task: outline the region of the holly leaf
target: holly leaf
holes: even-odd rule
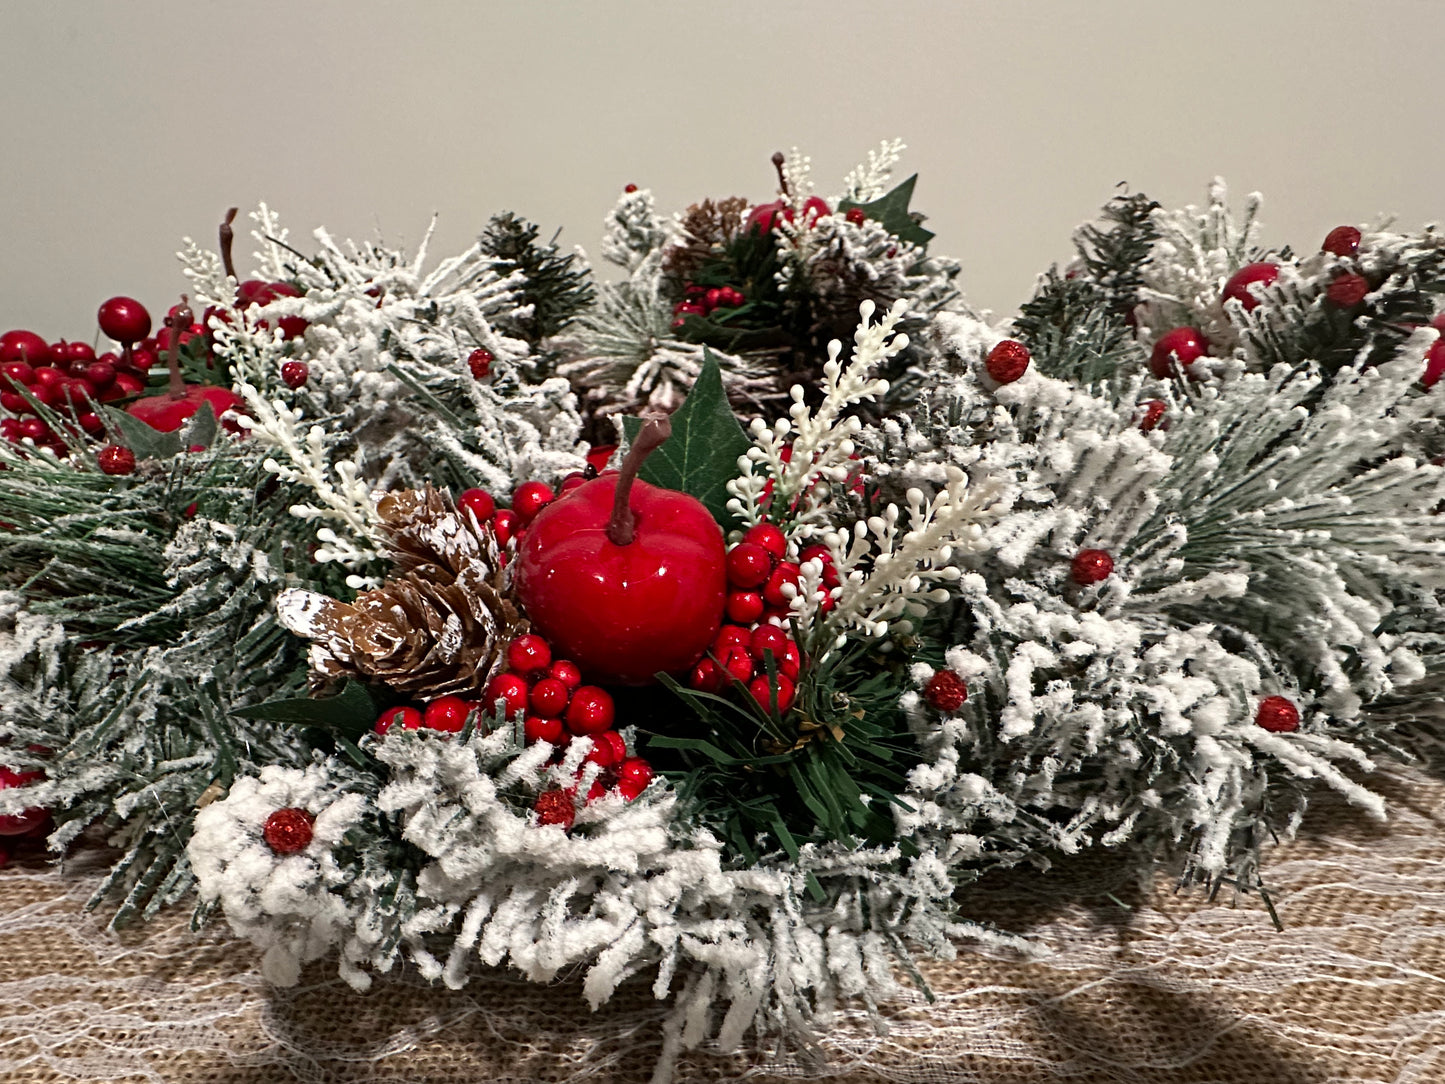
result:
[[[719,364],[711,351],[705,348],[702,371],[682,406],[671,417],[672,435],[647,458],[638,477],[656,486],[685,492],[701,501],[725,530],[732,526],[733,517],[727,510],[728,493],[725,484],[738,475],[737,459],[746,452],[751,444],[732,411],[723,386]],[[630,443],[643,425],[639,418],[624,418],[624,430]]]
[[[217,419],[211,403],[205,400],[183,429],[182,443],[184,447],[189,448],[199,445],[208,449],[215,439],[217,428]]]
[[[181,434],[177,432],[161,432],[126,412],[106,405],[102,408],[105,419],[113,429],[118,430],[126,447],[130,449],[138,459],[165,458],[179,454],[183,447]]]
[[[855,207],[863,210],[866,216],[879,222],[886,229],[901,240],[924,248],[936,234],[925,229],[909,210],[909,206],[917,178],[915,174],[884,195],[869,203],[858,203],[848,200],[841,201],[837,213],[842,214]]]
[[[234,710],[231,714],[242,718],[271,721],[326,730],[352,741],[374,726],[379,709],[364,685],[348,680],[338,694],[325,698],[296,698],[275,700]]]

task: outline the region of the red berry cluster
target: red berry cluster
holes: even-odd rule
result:
[[[673,327],[681,327],[689,315],[705,316],[720,308],[737,308],[744,304],[746,299],[742,293],[731,286],[707,288],[694,283],[688,283],[684,289],[684,299],[675,305]]]
[[[237,284],[235,309],[243,311],[253,306],[264,307],[279,299],[303,296],[297,287],[287,282],[267,282],[259,280],[248,280]],[[310,323],[298,315],[280,316],[276,323],[286,341],[301,338]],[[216,307],[206,309],[204,320],[205,326],[193,325],[191,330],[195,333],[204,333],[214,318],[230,324],[230,314],[224,309]],[[269,322],[263,319],[255,322],[262,329],[269,328]],[[182,345],[188,340],[184,332],[181,337]]]
[[[470,511],[480,526],[491,525],[506,564],[508,544],[514,540],[520,541],[533,520],[542,510],[558,498],[586,482],[598,472],[590,455],[588,471],[576,471],[564,477],[557,489],[535,480],[522,483],[513,490],[511,508],[498,507],[495,498],[485,490],[474,488],[463,491],[456,499],[457,509]],[[610,455],[615,446],[595,450]],[[605,465],[605,456],[599,460]]]
[[[779,625],[762,624],[750,629],[742,625],[723,624],[709,653],[693,669],[689,682],[692,689],[715,694],[738,684],[765,710],[771,710],[774,687],[768,676],[766,658],[769,652],[773,656],[776,675],[776,706],[779,714],[787,713],[796,701],[796,684],[801,668],[801,654],[796,644]]]
[[[68,438],[99,437],[105,428],[95,406],[138,395],[145,387],[145,374],[158,358],[152,340],[146,339],[152,320],[144,307],[132,298],[116,297],[104,303],[98,312],[101,330],[127,347],[122,356],[109,351],[98,356],[88,343],[60,341],[50,344],[33,332],[17,328],[0,335],[0,410],[0,436],[14,443],[27,439],[63,454],[65,440],[39,417],[35,402],[53,410],[65,420]]]
[[[599,798],[615,785],[629,801],[638,796],[652,778],[652,769],[645,759],[629,755],[624,737],[614,729],[615,707],[610,693],[596,685],[583,685],[581,671],[573,661],[555,658],[546,639],[532,633],[516,637],[508,647],[506,669],[490,681],[482,699],[487,706],[502,700],[508,719],[522,718],[526,743],[544,742],[562,748],[574,737],[589,736],[594,744],[585,759],[603,769],[587,800]]]
[[[729,587],[725,608],[726,620],[738,625],[749,626],[760,620],[775,618],[785,620],[790,612],[789,585],[795,591],[799,584],[801,573],[799,563],[786,560],[787,542],[781,530],[775,525],[765,521],[748,530],[741,541],[727,553],[726,571]],[[825,585],[831,588],[837,585],[837,576],[831,565],[831,557],[825,547],[813,546],[803,551],[802,560],[819,557],[823,560]],[[833,601],[830,595],[823,604],[824,613],[833,606]]]

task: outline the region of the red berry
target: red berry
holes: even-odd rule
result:
[[[84,373],[84,381],[97,393],[103,391],[113,383],[117,374],[113,365],[104,361],[95,361],[86,366]]]
[[[141,348],[132,351],[130,359],[132,367],[142,372],[146,372],[157,363],[158,357],[154,351]]]
[[[95,413],[91,411],[80,413],[77,420],[83,430],[90,435],[96,435],[102,432],[104,428],[104,424],[101,418]]]
[[[936,710],[946,714],[956,712],[967,699],[967,687],[962,678],[952,670],[939,670],[925,686],[923,694],[927,703]]]
[[[1422,382],[1426,388],[1433,387],[1445,373],[1445,335],[1433,343],[1426,356],[1426,365],[1422,378]]]
[[[749,649],[753,634],[746,628],[735,625],[723,625],[714,639],[711,650],[714,654],[721,656],[726,652],[736,648]]]
[[[628,194],[634,193],[638,190],[638,186],[634,183],[629,183],[624,187],[624,192]]]
[[[731,680],[746,681],[753,676],[755,669],[755,662],[750,652],[744,647],[730,647],[717,655],[722,665],[722,680],[725,685]]]
[[[1167,410],[1167,404],[1161,400],[1153,399],[1142,402],[1143,412],[1138,421],[1138,426],[1141,431],[1149,432],[1157,427]]]
[[[468,358],[469,369],[474,379],[481,381],[489,376],[491,365],[495,358],[494,354],[485,348],[477,348],[471,352]]]
[[[606,469],[609,461],[618,448],[617,444],[593,445],[585,457],[590,468],[599,474]]]
[[[49,814],[41,807],[31,807],[17,814],[0,815],[0,836],[9,837],[28,835],[43,827],[47,822]],[[24,786],[45,778],[45,773],[41,770],[20,771],[0,766],[0,789],[7,789]]]
[[[801,655],[797,644],[790,639],[785,642],[782,658],[778,661],[778,668],[781,673],[796,682],[801,668]]]
[[[48,439],[51,434],[49,426],[37,416],[36,418],[27,418],[20,422],[18,431],[21,438],[28,438],[40,444]]]
[[[1085,586],[1101,582],[1113,572],[1114,562],[1109,553],[1100,549],[1084,549],[1077,553],[1071,564],[1071,577],[1078,585]]]
[[[97,452],[97,462],[102,472],[108,475],[127,475],[133,473],[136,468],[136,457],[130,449],[117,445],[111,444],[103,447]]]
[[[423,725],[424,718],[422,712],[412,706],[398,706],[386,710],[379,716],[374,726],[374,732],[384,735],[394,726],[398,726],[404,729],[416,730]]]
[[[82,366],[96,360],[94,349],[89,344],[82,342],[71,342],[66,345],[66,356],[73,366],[78,365]]]
[[[1007,339],[1000,342],[991,349],[986,359],[986,370],[991,378],[1001,384],[1011,383],[1022,377],[1028,366],[1031,359],[1030,351],[1021,343]]]
[[[117,296],[105,301],[99,308],[97,317],[100,328],[108,337],[124,344],[132,344],[146,338],[149,334],[152,324],[151,316],[141,303],[129,297]]]
[[[751,527],[744,535],[743,542],[758,545],[775,559],[782,559],[786,553],[787,546],[786,539],[782,531],[775,524],[764,522]]]
[[[1326,295],[1329,301],[1342,308],[1350,308],[1362,302],[1370,291],[1369,282],[1361,275],[1350,272],[1337,275],[1326,288]]]
[[[1285,697],[1275,695],[1266,697],[1259,703],[1255,720],[1258,725],[1271,732],[1286,733],[1298,730],[1300,721],[1300,714],[1295,704]]]
[[[561,743],[564,732],[562,720],[554,717],[550,718],[533,715],[528,715],[524,721],[524,735],[527,743],[545,742],[552,745],[557,745]]]
[[[472,488],[464,491],[459,495],[456,502],[459,510],[469,510],[480,525],[492,517],[495,510],[495,502],[491,495],[482,489]]]
[[[748,691],[757,702],[766,710],[771,710],[772,702],[772,684],[765,673],[752,679],[748,684]],[[780,715],[789,710],[795,701],[796,693],[794,683],[786,676],[778,674],[776,678],[777,696],[777,710]]]
[[[1362,236],[1360,230],[1353,226],[1343,225],[1334,228],[1327,235],[1322,245],[1322,251],[1341,257],[1347,257],[1354,256],[1358,251]]]
[[[499,547],[504,547],[517,533],[518,528],[521,524],[519,518],[515,512],[509,509],[497,509],[491,520]]]
[[[516,638],[509,644],[507,657],[509,670],[517,674],[527,674],[546,669],[552,661],[552,651],[546,640],[536,634],[525,634]]]
[[[784,593],[785,586],[790,585],[796,589],[800,578],[800,570],[798,565],[791,562],[781,562],[771,574],[762,593],[763,600],[772,607],[789,607],[790,597]]]
[[[771,651],[775,660],[775,664],[780,665],[784,655],[788,637],[780,627],[773,625],[761,625],[752,631],[749,646],[750,653],[761,662],[765,652]]]
[[[446,695],[431,701],[424,709],[422,726],[429,729],[453,733],[458,733],[463,729],[467,718],[476,705],[453,695]]]
[[[1279,273],[1279,265],[1269,262],[1259,262],[1247,265],[1235,273],[1227,282],[1222,293],[1222,301],[1227,302],[1231,300],[1239,301],[1246,312],[1251,311],[1261,302],[1251,287],[1257,284],[1267,287],[1277,280]]]
[[[749,625],[758,620],[763,614],[765,607],[763,596],[755,591],[739,591],[729,593],[725,602],[725,612],[728,620],[741,625]]]
[[[1162,380],[1170,377],[1183,375],[1186,366],[1207,353],[1208,342],[1198,329],[1191,327],[1178,327],[1162,335],[1153,348],[1150,360],[1150,370],[1155,377]]]
[[[64,340],[60,340],[50,345],[46,361],[51,365],[65,372],[70,371],[69,343]]]
[[[611,695],[598,686],[582,686],[573,692],[566,714],[566,724],[571,733],[578,736],[598,733],[612,728],[615,716],[615,709]]]
[[[729,583],[736,588],[747,589],[759,586],[768,579],[772,566],[772,556],[755,542],[742,542],[728,552],[726,564]]]
[[[309,378],[309,367],[306,362],[293,360],[283,363],[280,371],[281,379],[286,386],[294,390],[306,385]]]
[[[291,855],[303,850],[312,842],[314,818],[307,810],[299,808],[284,808],[271,813],[264,825],[263,836],[265,841],[276,854]]]
[[[521,676],[511,673],[500,673],[493,678],[486,687],[482,700],[483,709],[486,714],[491,715],[497,700],[505,701],[503,711],[506,718],[511,719],[524,715],[529,700],[529,691],[526,681]]]
[[[850,223],[856,225],[861,225],[867,217],[861,207],[852,207],[845,214],[845,220]]]
[[[597,764],[604,769],[612,768],[626,758],[627,752],[625,740],[616,730],[605,730],[592,735],[593,749],[586,755],[585,760]]]
[[[581,472],[573,472],[564,477],[558,488],[558,496],[565,495],[590,480],[587,475]]]
[[[707,310],[711,311],[719,306],[723,295],[720,288],[709,288],[704,295],[704,304]]]
[[[554,660],[547,670],[548,676],[561,682],[570,693],[581,685],[582,678],[580,670],[571,660],[560,659]]]
[[[34,385],[41,387],[53,388],[65,383],[65,374],[57,368],[50,366],[40,366],[35,368],[33,380]]]
[[[5,377],[17,384],[28,385],[34,380],[34,370],[31,365],[23,361],[11,361],[0,364],[0,377]]]
[[[537,714],[546,717],[560,717],[568,704],[570,691],[564,683],[554,678],[546,677],[537,681],[530,691],[530,705]]]
[[[631,757],[621,760],[615,770],[618,789],[628,801],[633,800],[645,790],[652,781],[654,773],[649,763],[642,757]]]
[[[726,680],[723,672],[711,658],[704,658],[695,666],[689,679],[689,687],[696,690],[711,693],[715,693],[721,690]]]
[[[517,515],[523,525],[529,524],[543,508],[555,500],[555,494],[551,487],[537,481],[529,481],[521,484],[515,489],[512,499],[512,509]]]
[[[34,367],[49,360],[49,346],[42,337],[32,332],[16,329],[0,335],[0,362],[26,362]]]
[[[558,788],[551,788],[540,793],[535,800],[533,808],[537,816],[539,825],[558,825],[565,831],[571,828],[575,820],[575,800],[572,793]]]
[[[23,414],[28,413],[33,409],[30,404],[23,396],[16,392],[0,392],[0,407],[12,414]]]

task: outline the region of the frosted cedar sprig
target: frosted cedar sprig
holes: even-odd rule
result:
[[[324,544],[313,555],[318,562],[336,561],[355,571],[380,555],[383,539],[382,523],[370,485],[362,478],[362,466],[352,459],[330,463],[327,431],[320,425],[310,425],[301,436],[302,411],[277,400],[268,401],[253,385],[242,383],[238,387],[251,416],[238,416],[235,421],[265,447],[283,453],[286,463],[271,455],[263,461],[262,468],[284,481],[305,483],[313,490],[319,503],[297,503],[288,510],[302,520],[326,522],[317,531],[317,539]],[[347,585],[357,588],[371,584],[367,577],[349,576]],[[333,524],[345,531],[339,534]]]
[[[863,427],[860,419],[842,413],[862,400],[875,400],[888,392],[888,381],[868,375],[874,366],[908,347],[909,336],[892,332],[907,311],[908,300],[898,299],[877,325],[869,325],[877,306],[869,299],[859,305],[861,321],[855,334],[853,359],[845,366],[838,361],[843,346],[838,339],[828,343],[828,359],[823,368],[823,401],[814,413],[804,404],[802,386],[793,385],[790,418],[779,419],[770,427],[760,417],[751,423],[754,445],[739,461],[740,477],[729,482],[729,510],[751,526],[770,516],[792,540],[805,539],[828,527],[833,483],[842,483],[853,469],[854,439]],[[770,481],[774,484],[769,499],[762,496]]]
[[[907,523],[900,527],[903,514],[895,503],[887,506],[882,513],[854,523],[851,531],[828,531],[823,537],[842,582],[831,592],[836,603],[825,624],[837,633],[834,646],[842,646],[850,629],[878,638],[892,631],[906,632],[931,606],[947,601],[952,593],[947,585],[958,583],[961,573],[953,560],[956,553],[975,553],[987,548],[981,523],[1001,489],[988,481],[971,487],[963,471],[950,465],[945,486],[930,498],[917,488],[907,490]],[[794,607],[803,617],[811,614],[819,604],[816,582],[821,573],[821,561],[810,560]]]

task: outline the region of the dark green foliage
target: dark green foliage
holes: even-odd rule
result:
[[[483,251],[501,262],[496,269],[500,276],[519,269],[525,276],[518,303],[533,305],[531,316],[499,319],[496,326],[505,334],[522,339],[535,347],[538,342],[556,334],[592,303],[595,293],[588,268],[580,265],[575,254],[560,254],[554,234],[553,241],[543,244],[537,242],[539,227],[509,212],[493,216],[479,239]]]
[[[1029,347],[1040,370],[1047,375],[1093,385],[1111,380],[1122,369],[1135,369],[1143,358],[1127,320],[1137,302],[1143,269],[1157,235],[1150,216],[1158,205],[1141,194],[1116,197],[1103,207],[1103,225],[1090,224],[1080,229],[1075,239],[1081,264],[1065,276],[1051,268],[1033,297],[1023,305],[1015,326],[1017,336]]]
[[[849,200],[842,200],[836,210],[839,215],[853,208],[862,209],[867,217],[876,220],[899,239],[922,248],[927,246],[935,235],[921,226],[923,216],[908,209],[917,179],[916,173],[884,195],[869,203],[859,203]]]

